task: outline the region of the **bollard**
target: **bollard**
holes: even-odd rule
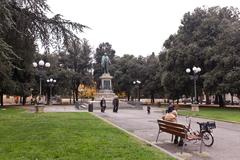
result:
[[[88,104],[88,112],[93,112],[93,103],[92,102]]]

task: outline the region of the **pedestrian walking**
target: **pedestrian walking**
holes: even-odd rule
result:
[[[119,102],[118,96],[115,96],[112,103],[113,103],[113,112],[118,112]]]
[[[101,112],[103,112],[104,114],[106,107],[106,101],[103,97],[102,100],[100,102]]]
[[[147,113],[150,114],[151,107],[149,106],[147,106]]]

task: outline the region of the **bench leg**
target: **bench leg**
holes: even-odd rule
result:
[[[159,137],[160,131],[159,129],[157,137],[156,142],[157,143]]]
[[[183,153],[185,145],[185,139],[183,139],[183,145],[181,149],[181,155]]]
[[[200,153],[202,153],[203,140],[203,136],[201,139],[200,149]]]

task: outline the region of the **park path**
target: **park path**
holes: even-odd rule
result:
[[[235,123],[231,123],[216,121],[217,128],[213,130],[215,141],[212,147],[203,147],[203,154],[199,154],[199,144],[188,143],[184,151],[183,157],[189,160],[240,160],[240,124]],[[150,142],[156,143],[155,142],[158,130],[158,126],[156,120],[162,117],[164,111],[159,108],[152,107],[150,116],[148,115],[145,106],[143,110],[131,109],[119,109],[118,113],[113,113],[111,109],[107,109],[105,113],[100,112],[99,108],[94,108],[94,114],[95,114],[107,120],[128,131]],[[175,155],[179,156],[181,148],[175,145],[170,142],[171,135],[165,133],[161,133],[158,141],[157,145],[161,147]],[[44,109],[45,112],[86,112],[86,109],[77,110],[74,106],[56,106],[52,105],[54,106],[49,106]],[[191,117],[193,129],[198,129],[196,122],[202,122],[209,121],[208,119],[196,118]],[[185,116],[178,116],[178,122],[180,123],[187,124]]]
[[[240,160],[240,124],[216,121],[217,128],[213,132],[215,141],[212,147],[203,147],[203,153],[199,155],[199,144],[188,143],[184,151],[185,153],[183,157],[186,159],[193,160]],[[156,143],[155,142],[158,130],[158,126],[156,120],[163,115],[163,111],[158,108],[152,108],[150,116],[147,114],[146,107],[142,110],[134,110],[122,109],[117,113],[113,113],[112,110],[108,110],[104,113],[99,112],[99,110],[95,110],[94,113],[99,116],[134,134],[148,141]],[[157,145],[172,153],[172,154],[179,155],[181,148],[175,145],[170,142],[171,135],[165,133],[161,133]],[[191,118],[192,122],[192,129],[198,129],[196,122],[203,122],[208,121],[207,119],[197,118]],[[182,116],[178,116],[178,122],[181,123],[186,124],[186,118]]]

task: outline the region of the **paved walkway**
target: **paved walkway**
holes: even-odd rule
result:
[[[198,160],[202,159],[207,160],[240,160],[240,124],[236,124],[216,121],[217,128],[213,131],[214,135],[215,141],[212,147],[203,147],[203,153],[199,155],[199,150],[200,144],[194,144],[190,142],[185,148],[186,153],[184,157],[188,159],[194,160]],[[96,114],[131,132],[142,138],[147,140],[151,142],[155,142],[158,130],[158,126],[156,120],[161,117],[163,112],[158,108],[152,108],[150,116],[147,114],[146,107],[142,110],[121,110],[120,109],[118,113],[114,113],[110,110],[107,109],[105,113],[98,112],[100,111],[95,111]],[[163,148],[174,154],[179,155],[181,148],[176,145],[170,143],[171,135],[165,133],[161,133],[159,139],[158,145]],[[192,118],[192,128],[198,129],[196,122],[204,122],[208,119]],[[186,124],[186,118],[181,116],[178,117],[178,122]]]
[[[184,157],[190,160],[240,160],[240,124],[229,123],[216,121],[217,128],[213,130],[214,134],[215,141],[212,147],[203,147],[203,153],[199,155],[199,149],[200,145],[196,144],[188,143],[185,148],[185,152]],[[151,115],[148,115],[145,106],[143,110],[123,109],[119,109],[119,113],[113,113],[111,109],[107,109],[105,113],[101,113],[99,109],[95,109],[94,113],[110,121],[118,126],[127,130],[138,136],[151,142],[155,142],[158,130],[158,126],[156,122],[158,118],[162,117],[163,111],[158,108],[151,108]],[[157,145],[178,156],[181,148],[176,145],[170,143],[171,135],[165,133],[161,133]],[[83,112],[87,110],[76,110],[74,106],[50,106],[45,108],[45,112]],[[192,129],[198,129],[196,122],[204,122],[208,119],[192,118]],[[186,118],[182,116],[178,116],[178,122],[186,124]]]

